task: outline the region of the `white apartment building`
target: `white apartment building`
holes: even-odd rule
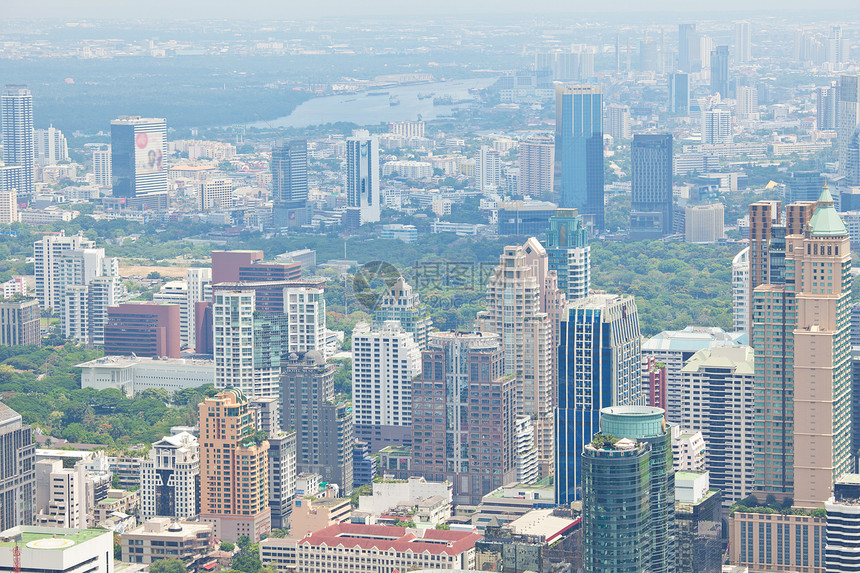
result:
[[[226,178],[219,178],[201,182],[199,186],[200,190],[200,208],[204,211],[212,209],[229,208],[233,208],[233,180]]]
[[[189,331],[193,329],[193,325],[189,323],[189,307],[188,284],[184,281],[169,281],[163,285],[159,291],[153,295],[153,302],[164,304],[173,304],[179,306],[180,310],[180,334],[181,346],[186,349],[189,345]]]
[[[81,343],[90,344],[103,343],[104,326],[107,319],[107,306],[118,303],[120,284],[117,258],[104,256],[104,248],[81,248],[66,250],[60,258],[59,278],[55,281],[56,296],[62,303],[60,312],[65,336],[75,338]]]
[[[408,179],[422,179],[432,177],[434,172],[432,164],[428,162],[408,160],[387,161],[382,167],[382,176],[391,176],[395,174]]]
[[[58,235],[47,235],[34,243],[34,269],[36,280],[36,294],[42,309],[47,310],[54,309],[59,313],[62,304],[61,293],[61,263],[63,255],[66,251],[77,249],[94,248],[95,244],[81,234],[68,236],[61,230]]]
[[[109,148],[106,150],[95,150],[92,155],[94,178],[94,183],[100,187],[112,187],[111,152]]]
[[[55,128],[51,125],[48,129],[38,129],[34,130],[34,135],[35,159],[38,164],[43,165],[53,165],[60,161],[68,161],[69,159],[67,142],[66,138],[60,130]]]
[[[535,445],[535,430],[530,416],[518,416],[515,422],[515,433],[517,457],[517,482],[524,484],[531,484],[536,482],[540,476],[540,472],[538,455],[538,451]]]
[[[212,273],[211,268],[189,268],[186,272],[187,298],[187,308],[188,334],[187,344],[189,348],[196,348],[196,326],[197,322],[196,307],[196,303],[212,300]]]
[[[82,529],[87,528],[87,474],[84,464],[76,464],[74,468],[64,468],[62,460],[48,459],[35,462],[36,482],[36,514],[33,523],[40,526]]]
[[[141,464],[141,508],[143,519],[149,519],[157,516],[189,519],[197,516],[199,508],[197,506],[197,482],[200,471],[199,443],[196,437],[186,432],[181,432],[175,435],[168,436],[153,444],[148,456]]]
[[[376,452],[389,445],[401,444],[411,439],[411,392],[412,380],[420,371],[420,350],[412,335],[404,330],[399,321],[386,321],[381,327],[373,327],[365,323],[358,324],[353,331],[352,346],[353,359],[352,363],[353,405],[356,438],[369,443],[372,451]]]
[[[483,192],[498,189],[502,184],[502,163],[500,155],[498,151],[488,146],[482,146],[479,151],[475,161],[475,176],[478,189]]]
[[[671,443],[674,461],[675,472],[684,471],[700,473],[705,471],[705,467],[706,445],[701,432],[687,430],[676,424],[671,424]]]
[[[731,112],[721,109],[714,109],[702,111],[702,137],[701,139],[703,144],[716,144],[731,143],[733,139],[731,121]]]
[[[10,224],[14,222],[18,222],[17,192],[14,188],[13,189],[0,191],[0,224]]]
[[[605,132],[616,139],[628,139],[632,138],[632,121],[629,106],[613,103],[606,108],[606,114]]]
[[[749,287],[750,275],[749,247],[746,247],[735,256],[732,262],[732,306],[733,330],[737,332],[750,333],[749,324],[750,314],[749,301],[750,291]]]

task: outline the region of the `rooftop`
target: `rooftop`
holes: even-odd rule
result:
[[[47,527],[21,526],[4,531],[0,536],[0,547],[14,547],[16,540],[19,545],[27,546],[32,549],[49,550],[55,551],[66,549],[91,540],[103,535],[112,535],[109,531],[101,529],[71,529]]]
[[[737,345],[746,341],[746,335],[741,332],[734,332],[728,333],[718,327],[701,327],[689,326],[680,331],[664,331],[650,338],[642,344],[642,351],[669,351],[680,352],[691,351],[695,352],[704,348],[711,348],[716,346]]]
[[[75,367],[80,368],[86,367],[91,368],[125,368],[137,365],[185,366],[214,367],[214,360],[191,358],[155,358],[124,356],[106,356],[76,365]]]
[[[542,537],[549,543],[553,542],[556,538],[577,525],[580,519],[572,519],[553,515],[553,509],[535,509],[527,513],[508,524],[506,527],[517,534],[537,535]]]
[[[471,532],[429,529],[419,530],[387,526],[342,523],[330,526],[316,532],[298,542],[299,546],[303,545],[352,548],[367,550],[387,551],[391,549],[400,552],[406,552],[457,555],[472,548],[481,536]]]

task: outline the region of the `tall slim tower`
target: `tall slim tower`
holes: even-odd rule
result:
[[[851,137],[860,122],[860,75],[843,75],[840,80],[837,110],[837,139],[839,166],[839,175],[847,175],[848,165],[848,152]]]
[[[4,530],[22,525],[32,525],[36,509],[35,443],[32,428],[28,425],[23,424],[22,416],[4,404],[0,402],[0,458],[3,462],[0,466],[0,527]]]
[[[555,185],[560,207],[577,209],[588,225],[598,232],[604,230],[604,174],[602,87],[590,85],[571,85],[557,84],[556,90]]]
[[[357,130],[352,137],[347,139],[347,163],[346,186],[347,203],[349,207],[359,209],[361,224],[379,222],[381,210],[380,201],[380,189],[379,148],[377,139],[364,130]]]
[[[554,168],[554,142],[552,136],[546,135],[541,135],[527,138],[519,144],[519,159],[520,175],[518,180],[519,194],[539,198],[550,198],[553,192]]]
[[[307,216],[307,203],[309,194],[308,183],[307,158],[307,140],[291,140],[273,148],[270,168],[272,176],[273,214],[273,223],[276,228],[291,227],[298,227],[308,223]]]
[[[691,53],[694,42],[698,43],[698,36],[696,33],[696,26],[693,22],[689,24],[679,24],[678,57],[678,70],[688,73],[698,71],[693,69],[692,70]]]
[[[687,73],[678,72],[671,74],[669,81],[669,107],[672,114],[685,115],[689,114],[690,102],[689,77]]]
[[[711,52],[710,63],[711,74],[710,79],[710,89],[712,94],[720,93],[723,99],[729,97],[729,46],[719,45]]]
[[[735,23],[735,64],[745,64],[751,61],[751,38],[750,23],[747,21],[740,21]]]
[[[632,164],[632,206],[630,218],[629,234],[631,239],[656,239],[673,233],[673,147],[671,134],[635,134],[631,148]]]
[[[547,230],[544,243],[547,252],[549,269],[556,273],[559,287],[569,301],[587,297],[590,289],[590,246],[588,240],[588,235],[582,220],[576,209],[559,209],[554,216],[550,218],[550,228]]]
[[[833,84],[816,88],[816,130],[836,130],[838,124],[837,103],[838,87],[833,82]]]
[[[25,85],[6,85],[0,97],[0,116],[4,145],[2,159],[7,166],[20,166],[22,170],[18,190],[19,196],[32,194],[34,187],[34,174],[35,158],[32,93]]]

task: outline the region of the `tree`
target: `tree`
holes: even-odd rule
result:
[[[221,542],[219,548],[222,551],[228,552],[232,552],[235,548],[235,544],[230,542]]]
[[[168,559],[161,559],[153,562],[149,569],[150,573],[184,573],[188,570],[185,565],[181,560],[173,558]]]

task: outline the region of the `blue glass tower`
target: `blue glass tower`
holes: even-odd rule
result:
[[[602,90],[600,86],[584,85],[556,85],[555,190],[562,208],[576,208],[589,225],[600,231],[604,229],[604,178]]]
[[[550,219],[550,227],[546,232],[544,245],[548,255],[548,262],[549,270],[555,271],[558,277],[559,289],[565,292],[568,301],[584,298],[588,295],[590,287],[590,250],[587,231],[576,209],[558,209]]]
[[[555,418],[556,446],[556,465],[555,470],[556,500],[559,505],[566,505],[579,498],[582,478],[581,455],[585,446],[599,430],[600,409],[605,407],[627,405],[641,405],[641,339],[636,305],[633,297],[605,294],[595,294],[568,304],[561,324],[559,344],[558,398]]]

